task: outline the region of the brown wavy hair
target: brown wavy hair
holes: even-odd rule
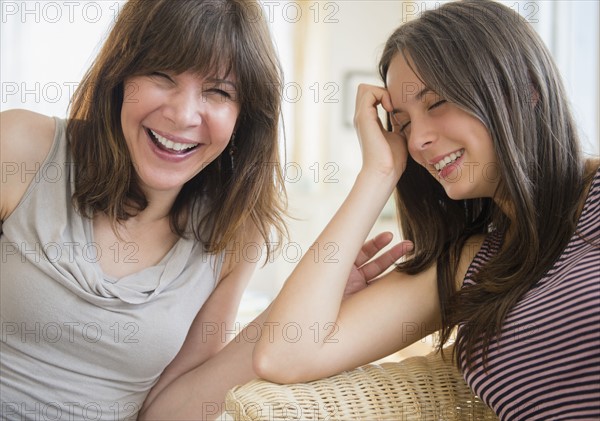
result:
[[[128,219],[146,208],[147,201],[138,183],[122,131],[120,117],[122,104],[128,93],[124,92],[124,80],[128,77],[160,71],[179,73],[190,70],[206,76],[228,74],[233,71],[237,79],[240,112],[236,125],[236,150],[234,167],[227,150],[183,186],[171,209],[170,224],[174,233],[184,237],[188,221],[192,223],[196,239],[203,242],[209,252],[216,253],[242,240],[243,227],[251,220],[267,243],[267,259],[274,250],[269,239],[273,233],[280,239],[287,233],[283,218],[287,201],[279,159],[278,136],[281,108],[281,69],[260,4],[253,1],[231,0],[130,0],[123,8],[96,60],[85,75],[72,100],[67,133],[76,166],[74,202],[81,213],[90,218],[97,212],[105,212],[114,223]]]
[[[578,211],[590,173],[586,175],[577,133],[558,71],[546,47],[527,21],[504,5],[488,0],[449,2],[437,9],[425,12],[417,19],[404,24],[391,35],[384,49],[379,68],[384,82],[393,57],[399,53],[411,59],[415,70],[425,85],[480,120],[490,131],[499,166],[500,182],[494,198],[451,200],[430,173],[409,157],[406,169],[397,185],[396,194],[402,235],[415,243],[414,257],[399,266],[399,270],[415,274],[436,263],[442,322],[438,343],[440,350],[458,325],[455,351],[457,360],[464,357],[466,364],[472,364],[477,353],[481,352],[485,363],[490,344],[498,337],[507,314],[523,294],[550,269],[575,231]],[[476,234],[487,234],[495,230],[503,236],[509,226],[516,235],[506,237],[504,247],[474,275],[475,284],[456,290],[456,278],[460,256],[468,238]],[[510,204],[510,214],[501,213],[497,202]]]

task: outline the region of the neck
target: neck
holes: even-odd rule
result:
[[[159,222],[164,220],[168,220],[174,203],[179,192],[170,192],[148,190],[144,189],[144,192],[148,205],[145,209],[133,217],[128,220],[136,224],[146,224]]]

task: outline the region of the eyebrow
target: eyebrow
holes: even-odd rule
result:
[[[227,79],[213,78],[209,78],[205,80],[207,81],[205,82],[212,83],[225,84],[229,85],[235,90],[237,90],[237,84]]]
[[[427,93],[432,92],[432,91],[429,87],[425,86],[415,97],[415,99],[418,101],[422,99]]]
[[[432,89],[426,86],[422,89],[422,90],[417,93],[414,98],[414,101],[421,101],[422,99],[427,93],[432,92],[433,92]],[[403,112],[402,110],[395,108],[392,111],[392,113],[398,113]]]

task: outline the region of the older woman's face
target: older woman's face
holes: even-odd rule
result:
[[[125,82],[125,89],[121,117],[122,128],[135,170],[140,180],[142,189],[147,190],[178,192],[184,184],[196,175],[223,152],[232,136],[240,110],[235,77],[231,75],[221,79],[200,76],[191,72],[176,74],[167,71],[128,78]]]

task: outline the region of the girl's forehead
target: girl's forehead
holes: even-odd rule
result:
[[[386,82],[395,81],[403,81],[410,82],[417,81],[421,82],[420,77],[416,73],[414,69],[414,65],[411,60],[409,56],[405,56],[401,53],[397,53],[392,59],[390,63],[386,77]]]
[[[415,72],[413,68],[401,54],[397,54],[391,61],[386,77],[386,85],[392,94],[402,94],[402,96],[412,95],[416,94],[426,87],[424,83],[421,79]]]

